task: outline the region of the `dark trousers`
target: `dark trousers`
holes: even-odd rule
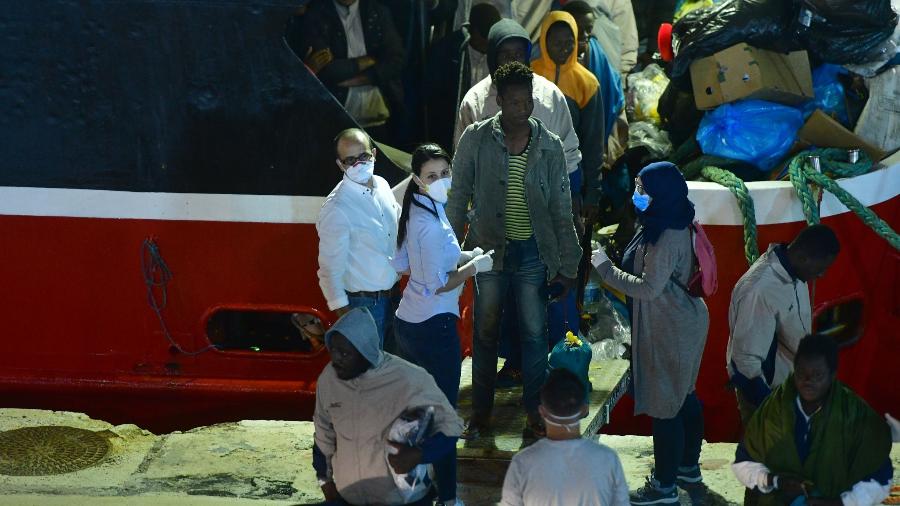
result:
[[[483,418],[489,416],[493,407],[497,366],[500,324],[508,291],[514,291],[517,308],[519,333],[522,350],[523,402],[527,412],[536,412],[539,404],[539,389],[543,385],[546,375],[548,346],[546,324],[547,309],[546,288],[546,266],[541,262],[536,242],[533,238],[523,241],[507,241],[503,270],[477,274],[474,319],[473,361],[473,414]]]
[[[694,391],[686,397],[681,409],[675,417],[667,419],[652,418],[652,425],[655,465],[655,478],[664,489],[675,485],[678,467],[691,468],[699,464],[699,460],[704,429],[703,422],[702,406]]]
[[[579,330],[579,315],[576,303],[576,292],[573,288],[565,299],[553,302],[548,305],[548,345],[551,350],[558,342],[564,338],[567,331],[571,331],[578,336]],[[521,371],[522,357],[521,343],[518,334],[517,316],[515,310],[515,299],[511,291],[505,308],[501,326],[501,334],[500,355],[506,357],[505,367]]]
[[[381,350],[390,352],[394,352],[394,347],[392,330],[395,310],[397,305],[390,295],[382,295],[377,297],[348,295],[349,306],[352,308],[363,307],[368,308],[375,322],[378,330]]]
[[[456,324],[458,319],[456,315],[449,313],[442,313],[420,323],[408,323],[399,318],[395,319],[398,356],[422,367],[432,375],[438,387],[446,396],[451,405],[455,408],[457,403],[460,382],[461,366],[461,346]],[[435,478],[440,500],[447,501],[456,498],[457,471],[456,466],[456,448],[434,464]]]

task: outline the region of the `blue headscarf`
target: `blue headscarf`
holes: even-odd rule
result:
[[[688,189],[685,179],[677,166],[669,162],[656,162],[647,166],[639,172],[644,192],[651,197],[651,202],[646,211],[637,211],[638,219],[643,227],[643,243],[655,244],[665,229],[684,229],[692,223],[695,215],[694,205],[688,198]]]

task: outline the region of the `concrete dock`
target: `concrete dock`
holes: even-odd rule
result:
[[[311,463],[313,425],[308,422],[276,421],[244,421],[198,428],[190,431],[156,435],[133,425],[113,425],[76,413],[13,409],[0,409],[0,432],[25,427],[54,425],[80,428],[101,433],[109,440],[109,450],[105,458],[94,466],[69,473],[44,476],[0,476],[0,504],[5,505],[163,505],[265,505],[308,504],[321,500]],[[728,469],[735,449],[732,443],[705,444],[701,460],[705,480],[710,490],[707,504],[735,504],[740,502],[744,491]],[[652,443],[648,436],[603,436],[599,439],[619,452],[631,488],[640,487],[652,464]],[[470,506],[493,505],[500,499],[500,486],[462,483],[459,496]],[[895,444],[892,456],[896,468],[900,468],[900,445]],[[7,454],[0,447],[0,458],[7,458]],[[682,504],[691,504],[685,493]]]

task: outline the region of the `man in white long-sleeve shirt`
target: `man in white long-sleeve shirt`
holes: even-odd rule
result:
[[[751,418],[742,441],[738,446],[732,470],[739,481],[749,489],[744,504],[765,505],[790,504],[798,498],[807,506],[864,506],[880,504],[888,495],[893,472],[890,458],[891,433],[885,421],[859,397],[836,378],[838,363],[838,349],[832,337],[820,334],[807,336],[800,341],[794,360],[795,372],[767,398]]]
[[[792,369],[793,356],[801,339],[811,332],[811,305],[807,283],[823,275],[836,258],[840,248],[838,240],[832,230],[822,224],[806,227],[789,245],[773,244],[738,281],[732,293],[729,315],[730,336],[726,352],[726,365],[731,382],[735,388],[743,426],[774,386],[782,383]]]
[[[342,180],[327,197],[320,212],[316,226],[319,237],[318,271],[319,283],[329,309],[341,316],[354,307],[367,307],[376,322],[382,347],[384,343],[385,329],[389,326],[393,311],[391,307],[391,290],[399,277],[390,263],[395,249],[400,208],[386,180],[374,174],[376,151],[371,140],[364,131],[354,128],[341,132],[336,138],[337,165],[344,175]]]

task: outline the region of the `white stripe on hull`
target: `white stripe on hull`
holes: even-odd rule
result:
[[[314,224],[325,197],[227,194],[160,193],[25,187],[0,187],[0,215],[126,219],[235,222],[299,224]],[[797,222],[804,220],[801,204],[789,182],[753,182],[747,184],[754,201],[757,225]],[[742,222],[737,202],[727,189],[714,183],[689,182],[690,198],[696,205],[698,218],[703,224],[741,226]],[[900,196],[900,163],[888,168],[853,178],[840,180],[839,184],[868,207]],[[825,217],[849,212],[833,195],[826,193],[822,201],[821,215]],[[405,181],[395,188],[395,194],[401,196]]]

